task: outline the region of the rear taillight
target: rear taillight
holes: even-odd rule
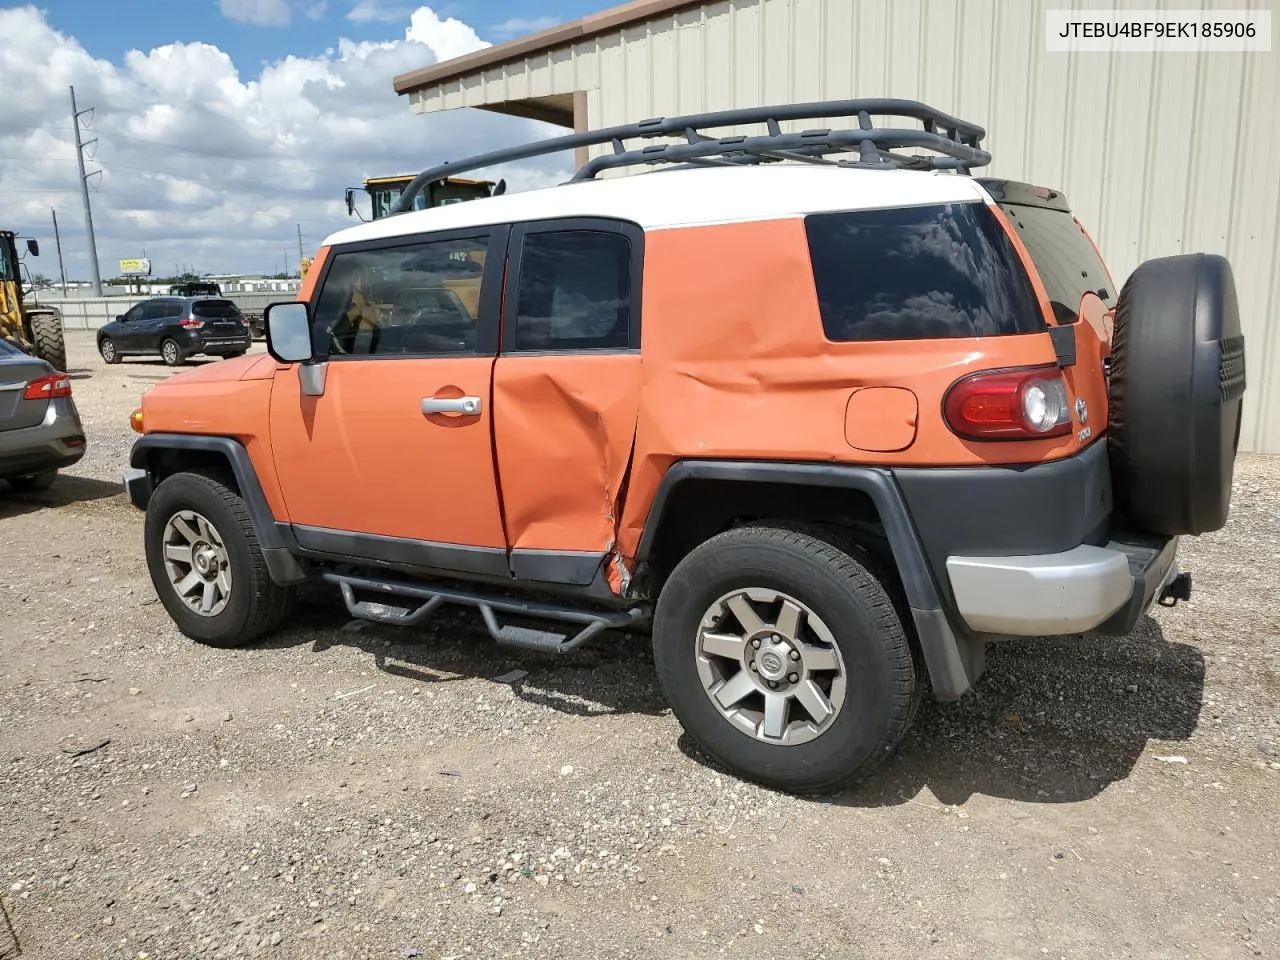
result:
[[[944,401],[945,416],[949,426],[959,436],[977,440],[1020,440],[1062,436],[1072,431],[1071,414],[1065,384],[1056,365],[1020,369],[980,372],[963,378],[952,385]]]
[[[185,318],[180,321],[180,327],[191,329],[196,329],[204,327],[204,321],[192,318]]]
[[[31,381],[27,385],[24,392],[24,399],[33,400],[61,398],[71,397],[71,381],[67,374],[59,372],[41,377]]]

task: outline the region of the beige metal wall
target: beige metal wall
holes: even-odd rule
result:
[[[1061,188],[1102,249],[1119,283],[1142,259],[1196,250],[1226,254],[1234,266],[1245,327],[1249,380],[1242,449],[1280,454],[1280,201],[1280,43],[1270,53],[1066,54],[1045,51],[1044,9],[1112,6],[1110,2],[1023,0],[720,0],[411,95],[411,108],[421,112],[586,90],[591,128],[660,116],[766,103],[852,97],[916,98],[986,127],[994,160],[989,173]],[[1274,0],[1228,0],[1203,7],[1273,9]],[[1140,0],[1115,4],[1120,10],[1200,5]]]

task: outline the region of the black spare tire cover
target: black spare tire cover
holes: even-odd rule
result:
[[[1194,254],[1152,259],[1141,264],[1125,282],[1116,307],[1110,375],[1108,445],[1116,507],[1134,530],[1165,536],[1196,535],[1220,529],[1226,523],[1245,392],[1245,360],[1233,274],[1227,260],[1219,255]]]

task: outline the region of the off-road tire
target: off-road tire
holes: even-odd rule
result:
[[[1151,259],[1139,265],[1127,279],[1117,301],[1112,346],[1107,440],[1116,510],[1133,530],[1162,536],[1197,535],[1221,529],[1228,517],[1234,467],[1240,436],[1246,380],[1244,338],[1241,331],[1235,283],[1228,260],[1215,254],[1190,254]]]
[[[54,470],[41,471],[31,475],[11,478],[7,481],[14,490],[20,492],[33,492],[49,489],[57,478],[58,472],[55,468]]]
[[[183,364],[186,358],[181,346],[176,341],[171,338],[166,338],[160,345],[161,356],[166,365],[173,367],[179,366]],[[165,348],[172,343],[173,350],[169,351]]]
[[[718,535],[698,546],[680,562],[665,583],[657,603],[653,628],[653,647],[659,683],[677,719],[703,750],[734,774],[773,788],[801,793],[830,791],[863,779],[892,755],[905,735],[920,700],[920,678],[910,642],[889,591],[850,551],[831,542],[840,539],[814,527],[784,523],[743,526]],[[735,589],[756,586],[783,592],[810,608],[829,625],[844,664],[846,688],[844,704],[829,728],[809,742],[792,745],[765,743],[732,725],[711,702],[696,666],[696,639],[701,618],[716,599]]]
[[[205,645],[227,649],[246,645],[278,629],[291,612],[296,589],[279,585],[271,579],[247,506],[223,474],[211,468],[173,474],[160,483],[147,506],[144,529],[146,559],[153,586],[171,618],[184,635]],[[166,571],[163,556],[163,536],[166,522],[180,510],[196,510],[216,527],[228,552],[233,580],[227,607],[219,614],[205,617],[189,609],[177,595]]]
[[[36,356],[51,364],[58,371],[67,373],[67,358],[63,326],[60,315],[48,313],[33,313],[28,316]]]
[[[120,363],[122,358],[110,337],[103,337],[100,341],[98,346],[100,355],[105,363],[110,364],[116,364]]]

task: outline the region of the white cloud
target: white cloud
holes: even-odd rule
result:
[[[439,61],[449,60],[491,46],[489,42],[482,40],[472,27],[454,18],[442,19],[429,7],[420,7],[412,13],[406,36],[407,40],[421,43],[431,48]]]
[[[411,9],[398,4],[388,4],[380,0],[359,0],[345,17],[347,19],[357,23],[382,22],[395,22],[402,21],[410,15]]]
[[[320,2],[315,3],[308,7],[305,12],[306,17],[313,20],[319,20],[323,18],[327,12],[328,6],[327,0],[320,0]]]
[[[287,0],[219,0],[220,11],[227,18],[241,22],[262,26],[284,26],[290,22],[290,11]]]
[[[54,249],[49,209],[56,206],[69,276],[85,280],[88,270],[66,87],[74,84],[80,108],[95,107],[88,137],[97,137],[95,169],[101,168],[100,189],[91,194],[102,275],[113,276],[117,259],[147,254],[161,273],[187,263],[206,271],[269,271],[293,268],[297,255],[296,225],[301,223],[309,253],[328,233],[356,222],[347,216],[342,191],[369,176],[414,172],[443,161],[563,133],[561,129],[471,109],[416,117],[390,87],[395,75],[486,46],[468,25],[423,7],[413,13],[404,40],[380,43],[337,40],[332,49],[316,57],[288,56],[247,75],[219,47],[204,43],[178,43],[128,52],[115,62],[90,55],[76,38],[51,29],[38,7],[0,8],[0,86],[7,102],[0,120],[0,157],[0,190],[4,225],[38,237],[43,251]],[[566,179],[573,164],[568,154],[484,173],[506,178],[512,191]],[[45,255],[30,265],[35,273],[57,274],[56,258]]]
[[[548,29],[562,22],[560,18],[547,16],[532,18],[512,18],[490,28],[490,32],[494,35],[502,38],[506,38],[535,33]]]

